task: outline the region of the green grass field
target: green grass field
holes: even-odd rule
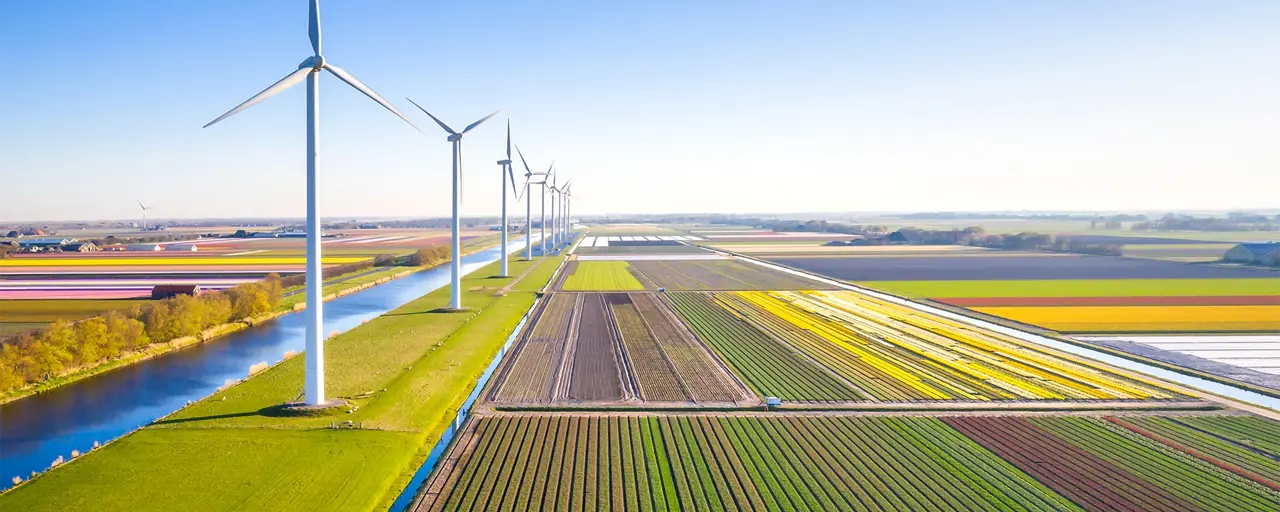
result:
[[[1150,279],[1047,280],[974,280],[952,281],[885,281],[856,283],[862,286],[912,298],[1010,297],[1101,297],[1124,296],[1210,296],[1271,295],[1280,294],[1280,279],[1176,279],[1172,280]]]
[[[562,289],[566,291],[626,290],[643,290],[644,286],[628,271],[629,264],[624,261],[583,261],[577,263],[577,270],[565,279]]]
[[[445,312],[449,291],[445,287],[355,328],[326,343],[327,389],[329,396],[347,398],[360,409],[335,417],[282,417],[275,412],[278,404],[296,399],[303,386],[304,358],[294,357],[250,379],[206,399],[0,497],[0,510],[56,510],[93,508],[103,510],[215,510],[238,509],[313,510],[359,510],[388,507],[449,422],[479,376],[533,302],[535,290],[545,285],[560,258],[511,261],[511,274],[517,277],[532,265],[540,265],[508,293],[498,298],[494,292],[511,283],[512,278],[493,278],[498,264],[482,268],[463,280],[465,312]],[[330,422],[352,420],[359,429],[329,431]]]
[[[225,429],[144,429],[58,470],[53,471],[26,486],[0,497],[3,510],[273,510],[296,509],[321,510],[372,510],[379,496],[393,481],[388,472],[368,470],[373,468],[403,466],[418,447],[413,435],[406,433],[363,430]]]

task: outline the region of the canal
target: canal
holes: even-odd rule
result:
[[[13,475],[28,478],[32,471],[44,471],[58,456],[69,458],[73,450],[88,452],[96,442],[105,443],[180,409],[189,402],[208,396],[227,381],[246,378],[250,365],[263,361],[274,363],[282,360],[286,351],[303,351],[305,315],[289,314],[267,323],[221,338],[72,383],[0,406],[0,489],[10,488]],[[416,273],[324,303],[324,333],[343,332],[449,283],[451,269],[447,265]],[[464,257],[462,270],[465,275],[499,259],[500,249],[496,247]],[[508,244],[513,255],[524,247],[522,240]]]

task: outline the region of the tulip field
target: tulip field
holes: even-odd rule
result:
[[[871,400],[875,401],[996,400],[1130,400],[1175,399],[1178,395],[1151,384],[1125,378],[1036,348],[1010,337],[966,326],[850,291],[671,293],[676,308],[758,392],[765,395],[809,401]],[[772,355],[795,351],[783,358]]]
[[[418,499],[416,511],[488,510],[717,510],[1036,511],[1117,510],[1182,512],[1188,510],[1273,510],[1280,497],[1274,475],[1276,460],[1259,455],[1253,472],[1224,470],[1230,463],[1210,455],[1214,440],[1195,440],[1174,446],[1137,434],[1121,425],[1184,421],[1180,418],[961,416],[946,417],[836,416],[610,416],[576,415],[485,416],[471,423]],[[1240,423],[1247,434],[1275,438],[1276,424],[1231,416],[1192,418]],[[1241,441],[1220,441],[1236,447]],[[1275,458],[1275,450],[1261,452]]]
[[[1280,510],[1280,421],[1240,410],[1194,390],[1118,368],[861,291],[828,288],[820,282],[718,254],[692,259],[680,254],[616,253],[570,258],[481,393],[482,398],[416,495],[411,510],[835,511],[1101,511]],[[1216,281],[1220,297],[1246,295],[1258,285],[1230,279]],[[1280,307],[1260,299],[1232,299],[1239,315],[1258,307]],[[976,287],[973,309],[1011,307],[999,301],[983,305]],[[1105,284],[1085,283],[1073,285],[1103,293]],[[1154,290],[1171,286],[1154,280],[1141,286]],[[1078,308],[1111,308],[1101,299]]]

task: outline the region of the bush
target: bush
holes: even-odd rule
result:
[[[451,254],[451,245],[434,245],[429,247],[419,249],[409,256],[408,263],[412,266],[430,266],[439,264],[450,260]]]

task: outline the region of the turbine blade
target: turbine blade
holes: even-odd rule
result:
[[[309,4],[309,38],[315,55],[321,55],[321,29],[320,25],[318,0],[311,0]]]
[[[392,105],[370,88],[348,73],[344,70],[333,65],[326,63],[323,67],[336,77],[364,94],[400,118],[421,133],[421,130],[408,118]]]
[[[248,108],[261,101],[301,82],[314,69],[310,68],[301,68],[292,72],[288,75],[257,94],[204,126],[206,128],[228,117]]]
[[[406,101],[407,100],[427,115],[449,134],[454,135],[458,134],[454,130],[426,110],[411,99],[406,97]]]
[[[510,122],[508,118],[507,128],[506,151],[506,159],[511,161],[511,148],[512,146],[511,141],[511,137]]]
[[[500,109],[474,122],[469,125],[467,125],[461,133],[465,134],[474,128],[478,126],[495,115],[501,111]]]
[[[516,145],[517,152],[520,157],[522,163],[526,170],[527,175],[533,175],[533,174],[528,165],[522,153]]]
[[[512,167],[509,163],[507,167],[508,174],[511,180],[513,187],[515,187],[516,183],[516,178],[515,180],[514,172]],[[519,193],[517,190],[517,199]]]
[[[147,208],[142,204],[140,200],[137,200],[138,205],[144,210]]]

